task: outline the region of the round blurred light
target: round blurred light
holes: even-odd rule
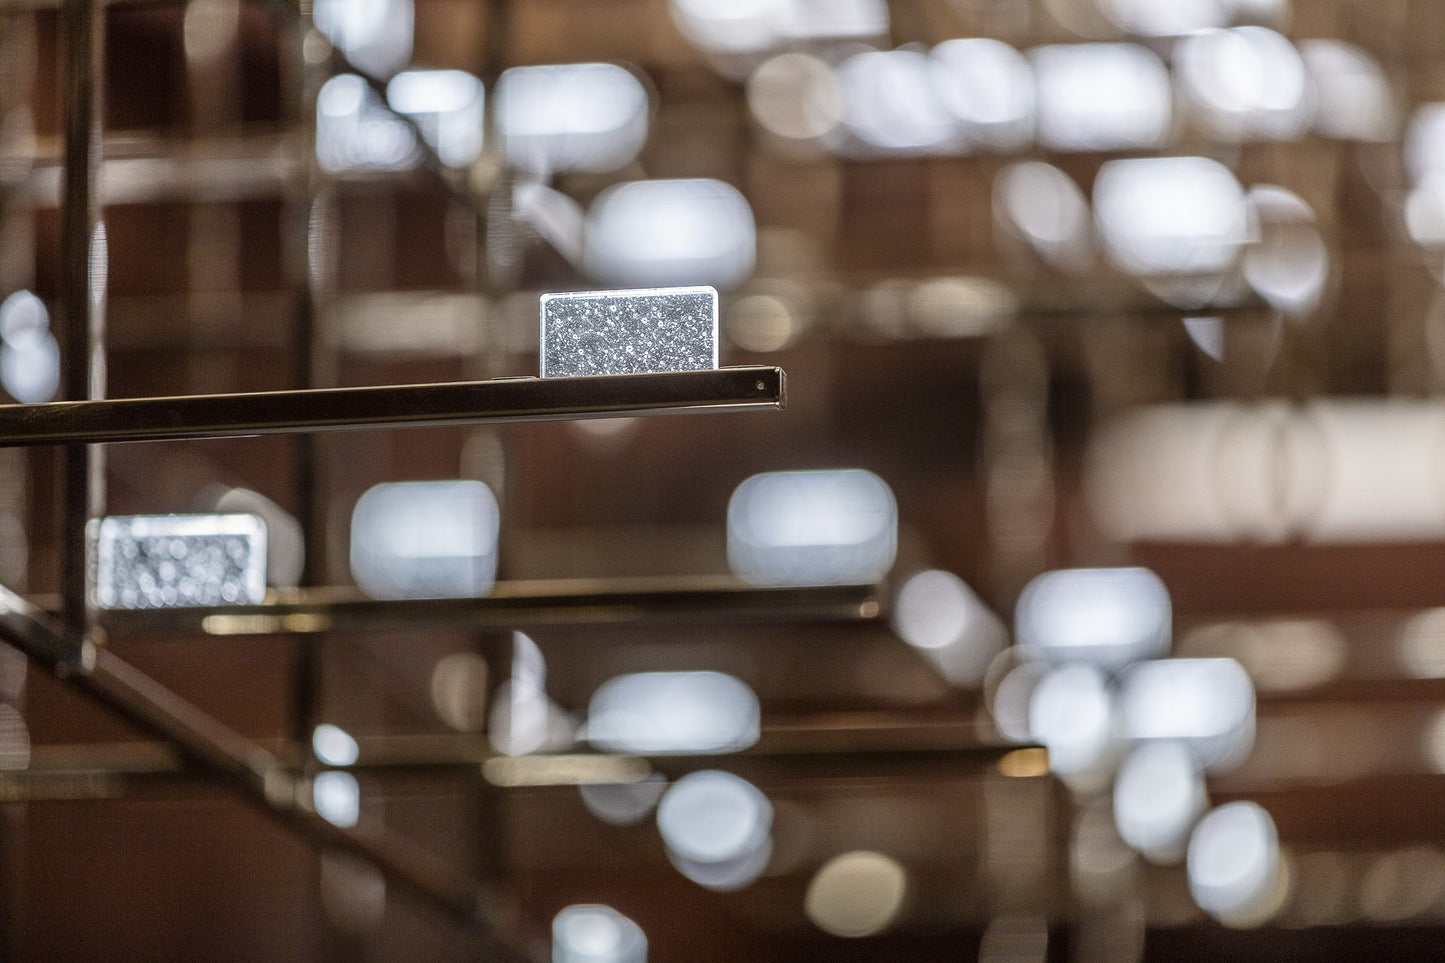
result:
[[[49,330],[50,321],[48,311],[42,301],[28,290],[19,290],[8,296],[0,305],[0,338],[8,340],[30,332],[45,332]]]
[[[414,14],[412,0],[369,0],[363,3],[352,0],[315,0],[312,13],[315,25],[347,59],[357,69],[378,78],[388,77],[403,68],[411,58],[414,30]]]
[[[702,50],[713,53],[728,54],[760,53],[776,43],[782,12],[782,4],[775,0],[671,0],[670,8],[674,21],[687,39]]]
[[[430,481],[379,484],[364,492],[352,512],[350,561],[353,576],[361,590],[376,598],[421,598],[481,596],[490,591],[495,579],[500,518],[496,498],[485,484],[475,481]]]
[[[1015,49],[999,41],[986,38],[965,38],[945,41],[931,50],[933,86],[939,102],[952,114],[960,129],[964,145],[1001,152],[1014,152],[1026,148],[1032,140],[1034,132],[1035,96],[1033,73],[1027,60]]]
[[[496,130],[508,162],[543,177],[565,171],[607,172],[617,170],[634,160],[648,137],[650,99],[640,80],[626,68],[605,62],[517,67],[502,72],[494,90]]]
[[[1133,740],[1175,740],[1187,745],[1200,765],[1214,772],[1240,762],[1252,747],[1255,730],[1255,695],[1252,682],[1243,667],[1233,659],[1188,659],[1178,658],[1141,663],[1127,668],[1119,677],[1119,710],[1123,733]]]
[[[1255,225],[1257,240],[1245,249],[1242,268],[1245,278],[1257,293],[1275,308],[1295,317],[1306,314],[1318,306],[1329,276],[1330,265],[1328,251],[1316,225],[1314,210],[1294,192],[1271,185],[1257,185],[1248,192],[1246,200],[1251,220]]]
[[[1199,908],[1224,921],[1249,918],[1270,901],[1279,882],[1280,856],[1276,829],[1268,813],[1256,803],[1241,801],[1220,806],[1206,814],[1194,829],[1187,849],[1187,870],[1190,892]]]
[[[1028,161],[1010,165],[999,172],[994,182],[993,201],[996,218],[1021,236],[1047,265],[1070,273],[1082,273],[1092,264],[1092,222],[1087,199],[1073,179],[1057,168],[1039,161]]]
[[[581,904],[566,907],[555,916],[552,926],[553,948],[552,963],[645,963],[647,954],[647,939],[635,922],[608,906]]]
[[[326,722],[315,727],[312,736],[312,750],[318,760],[327,765],[343,767],[353,765],[359,757],[359,747],[356,739],[340,727]]]
[[[602,821],[612,825],[627,826],[639,823],[651,814],[668,785],[666,778],[659,773],[653,773],[641,781],[633,783],[584,784],[579,786],[581,798],[588,811]]]
[[[56,340],[49,330],[30,328],[21,328],[6,337],[0,345],[0,381],[6,390],[16,401],[29,404],[49,402],[55,397],[60,385],[60,350]]]
[[[986,694],[989,710],[995,725],[1001,735],[1008,739],[1020,742],[1031,740],[1029,720],[1029,708],[1034,691],[1040,681],[1047,673],[1047,669],[1039,663],[1027,661],[1010,668]],[[1015,650],[1007,650],[994,662],[999,663],[1007,662]]]
[[[1116,777],[1113,793],[1114,818],[1120,837],[1139,852],[1157,862],[1173,862],[1182,857],[1191,828],[1207,806],[1205,785],[1194,758],[1184,745],[1170,740],[1143,744],[1132,751],[1122,764]]]
[[[740,192],[724,182],[708,179],[633,181],[608,187],[594,200],[587,214],[583,262],[589,274],[604,283],[645,287],[708,284],[721,288],[733,288],[752,274],[756,256],[756,227],[751,207]]]
[[[773,857],[774,843],[771,834],[753,848],[733,858],[713,861],[688,858],[671,849],[667,851],[668,859],[679,872],[693,882],[708,889],[721,892],[733,892],[749,886],[763,874]]]
[[[1406,135],[1404,147],[1406,167],[1413,183],[1419,184],[1432,174],[1445,174],[1445,102],[1426,103],[1417,108],[1410,122]]]
[[[1100,11],[1117,25],[1133,34],[1150,37],[1176,37],[1206,29],[1225,26],[1230,19],[1224,0],[1099,0]]]
[[[393,77],[387,86],[387,101],[392,108],[413,118],[442,163],[451,167],[466,167],[476,160],[483,146],[485,92],[481,80],[462,70],[405,71]]]
[[[1008,325],[1017,313],[1018,300],[1009,288],[989,278],[970,276],[945,276],[926,279],[913,286],[907,297],[908,320],[914,333],[922,337],[945,338],[961,338],[982,337],[995,333]]]
[[[433,707],[440,719],[453,729],[464,732],[479,732],[485,727],[489,669],[484,657],[472,652],[457,652],[441,657],[433,668],[430,684],[430,691]]]
[[[595,746],[614,752],[640,754],[667,753],[724,753],[738,751],[754,744],[759,736],[760,710],[756,694],[740,680],[720,672],[698,671],[690,672],[652,672],[618,676],[601,684],[590,699],[586,738]]]
[[[1435,248],[1445,246],[1445,169],[1428,174],[1409,193],[1406,200],[1404,214],[1406,231],[1413,242],[1425,248]]]
[[[1060,569],[1037,576],[1022,590],[1015,609],[1015,633],[1018,644],[1032,656],[1053,664],[1076,662],[1093,664],[1112,671],[1136,661],[1166,655],[1172,636],[1172,611],[1167,589],[1155,573],[1143,568]]]
[[[946,571],[930,570],[915,574],[904,583],[895,600],[892,619],[894,628],[903,640],[921,651],[951,684],[974,687],[981,681],[990,664],[1007,642],[1006,631],[1002,623],[961,579]]]
[[[821,929],[834,936],[853,938],[871,936],[884,930],[897,916],[903,905],[908,889],[906,872],[896,860],[877,852],[856,851],[837,856],[822,866],[813,877],[805,894],[804,908],[810,920]]]
[[[1398,135],[1399,112],[1383,69],[1370,54],[1358,46],[1334,39],[1302,40],[1299,47],[1315,93],[1317,107],[1314,118],[1315,130],[1327,137],[1370,142],[1389,142]]]
[[[1158,56],[1140,45],[1125,42],[1042,46],[1029,51],[1037,86],[1038,139],[1046,148],[1068,151],[1098,151],[1154,147],[1165,141],[1171,121],[1172,96],[1168,71]]]
[[[787,585],[869,583],[884,577],[894,562],[897,540],[897,508],[890,488],[877,476],[861,469],[768,472],[746,479],[732,494],[728,510],[728,562],[732,572],[756,584]]]
[[[765,796],[750,783],[730,773],[714,770],[703,770],[683,776],[666,791],[657,808],[658,828],[669,850],[683,859],[710,864],[727,862],[750,856],[768,841],[772,820],[772,806]]]
[[[1087,665],[1066,665],[1049,671],[1034,687],[1030,697],[1028,714],[1030,735],[1048,749],[1051,770],[1068,781],[1078,784],[1089,781],[1108,758],[1115,742],[1113,705],[1106,678],[1098,669]]]
[[[912,50],[863,52],[848,58],[837,68],[837,78],[843,93],[843,123],[865,153],[915,155],[940,151],[955,142],[958,131],[953,115],[943,107],[936,94],[928,55]]]
[[[1124,271],[1141,276],[1192,274],[1217,274],[1231,268],[1248,236],[1248,218],[1243,189],[1231,171],[1216,161],[1202,157],[1163,157],[1110,161],[1101,168],[1094,185],[1095,221],[1110,256]]]
[[[316,775],[312,784],[313,805],[315,812],[327,821],[341,828],[355,827],[359,819],[360,805],[360,793],[358,781],[351,773],[342,771],[325,771]]]
[[[784,140],[811,142],[824,140],[837,130],[842,120],[842,91],[831,66],[817,57],[798,52],[790,52],[771,58],[756,69],[747,80],[747,103],[754,119],[768,132]]]
[[[1202,31],[1181,40],[1173,52],[1176,77],[1182,92],[1195,109],[1204,132],[1218,139],[1236,140],[1251,138],[1290,139],[1300,136],[1308,126],[1313,114],[1312,90],[1301,54],[1286,38],[1274,31],[1260,26],[1244,26],[1227,29]]]

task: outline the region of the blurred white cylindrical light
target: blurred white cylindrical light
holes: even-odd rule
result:
[[[315,0],[312,14],[315,25],[355,68],[377,78],[386,78],[405,67],[411,57],[414,32],[414,13],[412,0]]]
[[[1074,180],[1058,168],[1040,161],[1027,161],[1010,165],[1000,170],[994,181],[993,202],[996,219],[1023,239],[1042,260],[1051,267],[1070,273],[1082,273],[1093,263],[1092,220],[1087,199]]]
[[[6,337],[0,345],[0,382],[15,401],[27,404],[45,403],[54,399],[60,387],[60,352],[57,340],[49,330],[33,329],[22,329]]]
[[[1248,919],[1268,904],[1278,885],[1281,868],[1278,838],[1274,822],[1266,811],[1256,803],[1241,801],[1220,806],[1206,814],[1194,829],[1187,849],[1187,873],[1191,895],[1200,908],[1221,920]]]
[[[1226,29],[1205,30],[1180,40],[1173,54],[1176,80],[1204,133],[1227,141],[1254,138],[1291,139],[1304,134],[1314,114],[1313,90],[1301,54],[1283,35],[1262,26],[1243,26]]]
[[[871,936],[886,929],[898,915],[903,906],[908,890],[907,873],[897,861],[883,854],[869,851],[855,851],[836,856],[820,867],[810,882],[805,895],[804,908],[810,920],[822,930],[834,936],[856,938]]]
[[[1425,103],[1418,107],[1412,117],[1407,130],[1404,145],[1406,168],[1414,184],[1419,184],[1432,174],[1445,174],[1445,102]]]
[[[349,772],[331,770],[319,773],[315,777],[312,784],[313,808],[323,819],[341,828],[349,828],[355,826],[359,820],[360,806],[360,790],[356,778]]]
[[[1002,622],[961,579],[951,573],[939,570],[928,570],[913,575],[900,588],[894,601],[892,623],[899,636],[933,664],[945,679],[955,686],[975,687],[980,683],[993,660],[1007,643],[1007,632]]]
[[[1094,666],[1075,664],[1052,669],[1037,682],[1030,695],[1028,712],[1030,736],[1048,749],[1050,770],[1072,783],[1092,780],[1112,755],[1115,745],[1113,701],[1105,675]]]
[[[890,22],[888,0],[778,0],[775,4],[780,10],[778,33],[784,41],[825,41],[866,40],[887,37]]]
[[[1246,201],[1255,239],[1245,250],[1242,267],[1245,278],[1253,289],[1273,307],[1291,316],[1303,316],[1319,305],[1330,273],[1329,253],[1318,228],[1314,211],[1303,198],[1284,188],[1271,185],[1256,185],[1249,190]]]
[[[1048,45],[1029,50],[1036,81],[1038,138],[1044,146],[1061,151],[1099,151],[1154,147],[1164,142],[1171,124],[1172,96],[1168,71],[1159,57],[1141,45],[1122,43]]]
[[[674,21],[685,37],[702,51],[719,54],[756,54],[767,50],[777,42],[784,10],[781,0],[670,0],[669,7]]]
[[[1220,772],[1243,760],[1252,746],[1255,729],[1255,691],[1248,673],[1236,660],[1227,658],[1177,658],[1136,664],[1124,670],[1119,677],[1118,705],[1121,731],[1127,738],[1144,741],[1168,740],[1186,746],[1202,768]]]
[[[759,734],[760,710],[756,695],[743,681],[721,672],[695,671],[691,672],[651,672],[617,676],[603,683],[594,693],[589,704],[587,739],[594,745],[609,751],[638,754],[669,753],[724,753],[738,751],[756,743]]]
[[[1111,672],[1131,663],[1167,655],[1172,635],[1172,611],[1168,591],[1157,575],[1145,568],[1127,567],[1120,568],[1066,569],[1047,572],[1030,581],[1018,598],[1015,613],[1015,641],[1032,657],[1051,664],[1087,663]]]
[[[747,82],[747,102],[752,116],[763,129],[786,142],[813,143],[830,141],[842,122],[843,93],[832,66],[820,58],[801,52],[788,52],[767,60],[751,73]]]
[[[836,75],[843,94],[843,122],[862,154],[919,155],[942,151],[957,142],[958,130],[954,117],[940,102],[935,91],[930,61],[927,55],[914,50],[865,51],[850,57],[838,66]]]
[[[930,53],[933,84],[939,103],[954,116],[964,147],[1004,152],[1021,151],[1033,141],[1035,122],[1035,93],[1033,72],[1026,58],[1014,48],[996,40],[985,38],[961,38],[946,41],[934,47]]]
[[[1113,813],[1119,836],[1137,851],[1156,862],[1174,862],[1183,856],[1191,829],[1206,807],[1208,802],[1203,777],[1195,759],[1187,747],[1179,742],[1164,740],[1140,745],[1127,756],[1116,775],[1113,792]]]
[[[387,101],[394,110],[412,117],[417,123],[424,138],[444,165],[457,168],[469,166],[479,155],[483,146],[485,94],[481,81],[471,74],[458,70],[406,71],[393,77],[387,86]]]
[[[658,287],[707,284],[722,289],[733,288],[751,276],[756,259],[756,226],[750,205],[735,187],[711,178],[627,182],[607,188],[593,201],[586,218],[584,264],[589,274],[601,282],[617,286]]]
[[[1229,22],[1230,14],[1225,0],[1097,0],[1100,11],[1119,27],[1133,34],[1148,37],[1176,37],[1207,29],[1225,26]]]
[[[318,760],[327,765],[336,766],[351,766],[359,759],[359,747],[355,738],[341,728],[329,723],[324,723],[315,727],[312,736],[312,750]]]
[[[772,805],[762,793],[750,783],[730,773],[714,770],[703,770],[683,776],[666,791],[657,807],[657,824],[673,864],[700,885],[716,889],[735,889],[750,883],[765,869],[767,857],[771,852]]]
[[[878,581],[892,568],[897,546],[897,509],[891,489],[877,476],[861,469],[769,472],[748,478],[733,492],[728,509],[728,562],[732,571],[750,582],[773,585],[856,584]]]
[[[1333,39],[1302,40],[1299,46],[1315,95],[1314,128],[1324,136],[1366,142],[1389,142],[1397,136],[1400,120],[1398,107],[1382,67],[1367,51],[1350,43]]]
[[[380,484],[370,489],[359,499],[352,514],[350,562],[353,576],[361,590],[376,598],[426,598],[483,596],[495,582],[500,509],[490,489],[478,481],[428,481]]]
[[[1203,157],[1161,157],[1110,161],[1102,167],[1094,183],[1095,224],[1113,261],[1126,272],[1140,276],[1219,274],[1234,264],[1249,233],[1244,191],[1232,172],[1219,162]]]
[[[555,916],[552,926],[552,963],[646,963],[648,943],[644,933],[635,922],[608,906],[595,904],[579,904],[566,907]]]
[[[416,137],[411,127],[386,109],[380,98],[362,77],[352,74],[342,74],[329,79],[318,92],[316,104],[315,150],[318,163],[328,172],[363,171],[395,171],[409,169],[418,161]]]
[[[634,160],[647,139],[651,101],[637,76],[619,65],[604,63],[575,64],[516,67],[503,72],[495,86],[495,128],[508,163],[541,176],[570,171],[607,172],[621,168]]]
[[[26,332],[41,332],[49,330],[50,320],[47,308],[38,296],[27,290],[18,290],[9,295],[0,304],[0,339],[8,340]]]

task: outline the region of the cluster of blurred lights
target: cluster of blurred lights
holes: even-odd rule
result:
[[[1248,25],[1188,31],[1173,44],[1169,64],[1147,46],[1128,42],[1055,44],[1021,51],[982,37],[949,40],[926,52],[917,48],[809,53],[794,48],[758,63],[747,78],[749,109],[755,121],[784,150],[827,150],[844,156],[863,157],[1024,151],[1033,143],[1052,151],[1077,152],[1155,149],[1173,137],[1181,117],[1207,137],[1228,141],[1297,139],[1312,129],[1321,136],[1364,141],[1391,140],[1397,123],[1390,87],[1380,66],[1362,49],[1334,40],[1310,40],[1297,46],[1269,27]]]
[[[405,71],[393,77],[386,86],[386,101],[392,109],[413,119],[422,133],[423,138],[444,165],[456,168],[468,167],[480,155],[483,145],[485,94],[481,81],[471,74],[458,70]]]

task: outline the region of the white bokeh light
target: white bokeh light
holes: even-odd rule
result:
[[[965,148],[1008,152],[1023,150],[1033,141],[1035,120],[1035,96],[1033,72],[1026,58],[1007,44],[987,38],[960,38],[939,43],[931,52],[933,82],[938,100],[952,115],[958,127]]]
[[[1293,139],[1306,132],[1314,112],[1313,89],[1302,56],[1290,41],[1272,29],[1256,26],[1243,26],[1227,29],[1202,31],[1181,40],[1174,52],[1175,79],[1196,121],[1206,135],[1223,140],[1266,139]]]
[[[1052,669],[1034,685],[1029,698],[1028,715],[1030,736],[1048,748],[1050,769],[1077,788],[1093,788],[1095,782],[1107,776],[1106,768],[1116,748],[1113,701],[1105,675],[1093,666],[1074,664]]]
[[[484,484],[472,480],[387,483],[371,487],[358,501],[352,514],[350,559],[353,577],[363,591],[375,598],[427,598],[480,596],[490,591],[495,579],[500,518],[496,498]]]
[[[619,169],[634,160],[645,143],[649,129],[650,99],[639,78],[623,67],[608,62],[514,67],[502,73],[494,90],[496,130],[508,163],[543,178],[567,171],[607,172]]]
[[[414,29],[414,13],[412,0],[314,0],[312,16],[316,26],[355,68],[378,78],[386,78],[404,68],[411,58]]]
[[[1229,11],[1224,0],[1097,0],[1101,12],[1117,25],[1135,35],[1150,37],[1176,37],[1206,29],[1225,26],[1229,21]]]
[[[832,935],[847,938],[867,937],[885,930],[899,915],[908,892],[908,878],[905,870],[896,860],[884,854],[870,851],[855,851],[836,856],[819,868],[809,883],[804,900],[804,909],[809,919],[822,930]]]
[[[1172,612],[1168,590],[1158,577],[1146,568],[1063,569],[1045,573],[1031,581],[1020,595],[1015,612],[1015,640],[1030,656],[1052,664],[1088,663],[1113,672],[1132,662],[1167,655],[1172,635]]]
[[[1329,252],[1318,228],[1314,211],[1300,196],[1286,189],[1271,185],[1255,185],[1245,196],[1256,239],[1245,250],[1242,267],[1244,276],[1252,288],[1272,306],[1290,316],[1303,316],[1319,305],[1330,274]]]
[[[1119,160],[1104,164],[1095,181],[1093,192],[1096,225],[1111,259],[1122,269],[1137,276],[1212,275],[1226,271],[1236,262],[1249,233],[1244,191],[1232,172],[1219,162],[1203,157],[1163,157]]]
[[[1274,822],[1266,811],[1256,803],[1240,801],[1220,806],[1205,815],[1194,830],[1187,849],[1187,870],[1190,893],[1199,907],[1222,921],[1249,922],[1268,906],[1279,884],[1280,864],[1279,844]]]
[[[1158,147],[1167,137],[1173,112],[1169,73],[1157,55],[1137,44],[1100,43],[1042,46],[1028,51],[1035,75],[1037,94],[1038,139],[1044,146],[1060,151],[1098,151]]]
[[[748,478],[733,492],[728,509],[728,560],[732,572],[754,583],[779,585],[858,584],[876,581],[886,575],[893,563],[897,544],[897,508],[890,488],[877,476],[861,469],[769,472]]]
[[[343,829],[353,827],[359,822],[360,806],[360,791],[358,782],[351,773],[342,771],[324,771],[316,775],[312,784],[312,799],[315,812],[328,822]]]
[[[995,215],[1000,223],[1025,240],[1043,262],[1056,269],[1069,273],[1082,273],[1093,264],[1092,220],[1087,199],[1076,183],[1060,169],[1040,161],[1026,161],[1007,166],[1000,171],[994,180],[993,201]]]
[[[1170,740],[1187,746],[1200,766],[1213,771],[1225,770],[1242,761],[1252,745],[1255,731],[1255,696],[1253,684],[1243,666],[1232,658],[1180,658],[1138,663],[1120,674],[1118,700],[1121,731],[1133,740]]]
[[[351,766],[359,759],[359,747],[355,738],[343,729],[333,724],[323,723],[315,727],[312,734],[312,750],[318,760],[327,765],[334,766]]]
[[[0,346],[0,382],[15,401],[28,404],[46,403],[55,398],[60,386],[60,349],[57,341],[48,329],[22,328],[5,337]]]
[[[935,92],[931,63],[927,55],[914,50],[865,51],[849,58],[837,67],[837,77],[843,93],[843,123],[856,142],[857,152],[866,155],[920,155],[942,151],[956,141],[959,131],[954,117],[943,105]]]
[[[1113,810],[1116,827],[1121,838],[1140,853],[1157,862],[1174,862],[1183,856],[1189,833],[1208,803],[1203,777],[1195,759],[1187,747],[1176,741],[1163,740],[1140,745],[1127,756],[1116,775],[1113,793]]]
[[[344,74],[329,79],[316,97],[315,152],[322,170],[335,173],[350,171],[400,171],[414,167],[419,158],[415,133],[406,122],[392,114],[366,80],[356,74]]]
[[[457,168],[469,166],[479,155],[483,145],[485,95],[481,80],[461,70],[406,71],[393,77],[387,86],[387,101],[394,110],[412,117],[418,125],[426,142],[432,147],[442,164]]]
[[[927,570],[911,576],[898,591],[893,607],[892,625],[901,638],[916,649],[953,685],[971,687],[979,685],[993,660],[1007,643],[1007,632],[1002,622],[961,579],[951,573],[939,570]]]
[[[1433,175],[1445,175],[1445,102],[1433,102],[1420,105],[1411,118],[1406,134],[1404,146],[1406,168],[1413,183],[1418,185]]]
[[[584,263],[587,272],[598,281],[619,287],[660,287],[709,284],[722,290],[738,286],[752,274],[756,257],[756,223],[747,199],[732,185],[712,179],[631,181],[606,188],[593,202],[586,217]]]
[[[700,885],[725,890],[741,888],[762,873],[772,848],[771,835],[773,807],[766,797],[749,782],[733,774],[716,770],[703,770],[683,776],[666,791],[657,807],[657,824],[673,864]]]
[[[555,916],[552,925],[552,963],[646,963],[648,945],[645,935],[635,922],[608,906],[596,904],[579,904],[566,907]]]
[[[640,754],[659,753],[725,753],[741,750],[755,743],[759,735],[760,711],[757,697],[745,683],[724,673],[703,671],[686,672],[648,672],[614,677],[601,685],[590,699],[586,733],[589,743],[609,751]]]
[[[1388,142],[1398,136],[1400,121],[1399,110],[1383,69],[1373,56],[1360,47],[1335,39],[1301,40],[1299,48],[1315,92],[1316,108],[1313,121],[1316,130],[1327,137],[1368,142]]]

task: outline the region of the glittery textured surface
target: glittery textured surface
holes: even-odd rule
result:
[[[266,546],[264,524],[252,515],[212,515],[208,516],[138,516],[106,518],[99,524],[95,544],[95,600],[103,608],[135,609],[260,603],[264,595]]]
[[[541,376],[553,377],[717,369],[717,292],[711,286],[543,295],[541,299]]]

